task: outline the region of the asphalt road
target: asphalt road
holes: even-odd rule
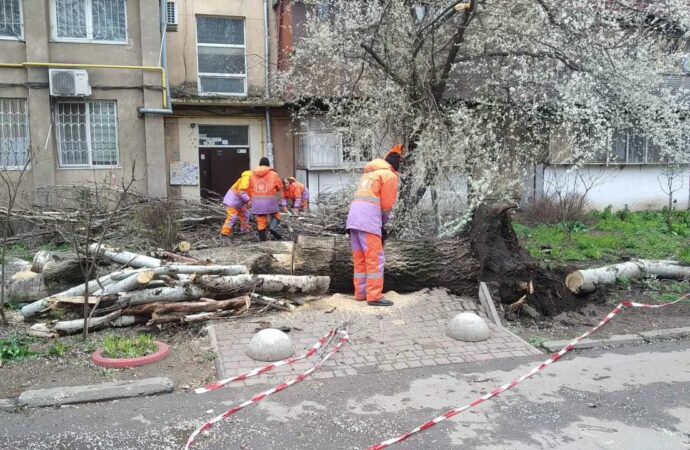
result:
[[[393,448],[415,449],[475,448],[480,449],[690,449],[690,342],[668,342],[612,350],[594,350],[575,353],[511,391],[424,432]],[[482,393],[527,371],[540,358],[522,358],[475,365],[445,366],[304,382],[242,411],[200,438],[194,449],[361,449],[410,429],[450,408],[463,405]],[[253,386],[248,388],[228,389],[205,395],[185,393],[70,407],[28,410],[14,413],[0,412],[0,449],[180,449],[196,425],[269,386]]]

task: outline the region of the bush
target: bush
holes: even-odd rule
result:
[[[147,240],[149,245],[166,249],[171,250],[176,246],[179,240],[180,225],[178,221],[180,214],[178,206],[174,201],[164,200],[152,200],[140,207],[136,212],[134,217],[137,228],[137,232],[142,233]]]
[[[532,205],[528,208],[528,218],[535,222],[549,224],[581,224],[585,222],[587,218],[587,203],[582,194],[576,193],[569,193],[559,197],[555,195],[547,196],[534,200]]]
[[[10,337],[5,339],[0,339],[0,361],[20,360],[36,354],[29,349],[29,340],[22,337]]]

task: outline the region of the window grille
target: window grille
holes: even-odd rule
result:
[[[54,0],[54,37],[58,40],[72,40],[104,42],[127,42],[126,0]]]
[[[23,34],[22,19],[21,0],[0,0],[0,39],[23,39]]]
[[[4,169],[19,168],[23,168],[27,162],[30,139],[29,137],[28,116],[26,100],[22,99],[6,99],[0,99],[0,168]]]
[[[107,167],[118,166],[119,160],[117,110],[115,101],[95,100],[86,102],[67,101],[56,103],[56,131],[59,150],[60,167]]]

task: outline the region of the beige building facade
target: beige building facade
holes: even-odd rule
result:
[[[160,7],[157,1],[139,0],[0,0],[0,166],[8,171],[23,167],[29,154],[36,155],[25,178],[25,188],[58,185],[85,184],[94,181],[119,183],[133,161],[138,165],[136,191],[154,196],[166,196],[168,190],[166,179],[160,175],[167,171],[164,144],[164,118],[160,115],[141,114],[141,109],[164,109],[166,105],[164,76],[160,66],[161,30]]]
[[[282,103],[270,89],[269,79],[277,68],[276,31],[275,13],[270,0],[241,0],[229,2],[224,0],[190,1],[176,0],[168,2],[170,22],[166,39],[173,114],[165,118],[166,149],[170,167],[169,175],[170,195],[191,198],[217,198],[224,193],[243,171],[257,166],[262,157],[268,157],[282,176],[292,175],[294,171],[292,143],[287,131],[290,123]]]

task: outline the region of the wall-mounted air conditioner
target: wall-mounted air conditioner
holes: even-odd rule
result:
[[[50,95],[60,97],[85,97],[91,95],[91,89],[89,82],[88,72],[84,70],[49,69],[49,77]]]
[[[173,1],[167,1],[166,18],[167,24],[166,31],[177,31],[178,26],[179,22],[178,15],[177,3]]]

